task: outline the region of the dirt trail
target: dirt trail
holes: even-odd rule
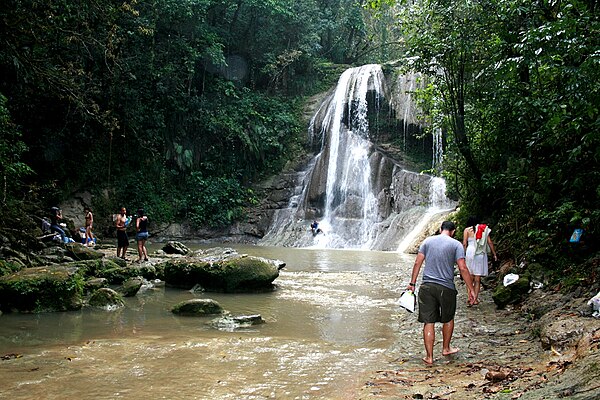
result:
[[[363,400],[386,399],[553,399],[563,398],[587,400],[600,399],[600,329],[593,332],[591,336],[577,347],[559,351],[554,349],[544,351],[538,337],[534,334],[540,327],[519,316],[518,310],[496,310],[489,292],[484,292],[482,304],[474,307],[458,306],[453,344],[462,350],[455,356],[441,357],[441,333],[438,325],[434,355],[435,361],[433,366],[426,366],[421,360],[423,349],[421,338],[421,325],[414,319],[404,322],[420,326],[412,330],[419,340],[417,349],[409,349],[405,340],[399,340],[390,352],[390,368],[373,373],[364,385],[358,398]],[[582,318],[565,309],[572,319]],[[597,324],[597,320],[587,318],[588,322]]]

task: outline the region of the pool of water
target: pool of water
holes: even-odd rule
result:
[[[324,398],[339,399],[352,398],[363,382],[365,374],[390,364],[388,349],[399,341],[405,344],[407,357],[421,354],[420,330],[414,316],[398,308],[396,300],[408,281],[414,256],[390,252],[305,249],[250,246],[231,246],[241,253],[282,260],[287,264],[275,282],[276,288],[272,292],[247,294],[196,293],[168,288],[149,288],[126,300],[126,307],[112,312],[89,309],[73,312],[37,314],[5,314],[0,317],[0,355],[18,354],[17,358],[0,361],[0,397],[13,399],[46,398],[129,398],[262,399],[272,398],[303,399]],[[215,328],[211,318],[177,317],[169,311],[174,304],[192,298],[210,298],[216,300],[232,315],[260,314],[267,323],[243,328]]]

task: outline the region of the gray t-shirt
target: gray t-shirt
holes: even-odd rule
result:
[[[454,280],[454,264],[461,258],[465,258],[465,254],[463,246],[459,241],[454,239],[447,235],[440,234],[425,239],[419,248],[419,253],[425,254],[425,266],[423,272],[423,283],[435,283],[450,288],[455,289]]]

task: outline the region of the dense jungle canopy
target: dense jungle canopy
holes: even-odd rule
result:
[[[367,0],[247,0],[157,0],[149,1],[5,0],[0,3],[0,132],[1,220],[4,225],[20,210],[44,209],[82,189],[94,193],[97,213],[109,213],[122,204],[143,205],[157,222],[186,219],[199,225],[222,226],[243,217],[244,208],[256,200],[251,185],[277,172],[306,149],[305,126],[301,120],[304,99],[329,88],[347,66],[397,61],[406,69],[427,74],[428,86],[418,93],[430,129],[441,128],[445,134],[444,173],[453,196],[461,200],[461,218],[476,213],[495,226],[505,257],[550,263],[559,275],[567,268],[576,279],[587,271],[578,263],[598,250],[600,179],[600,78],[600,6],[593,0]],[[585,228],[584,244],[572,245],[567,241],[574,228]]]

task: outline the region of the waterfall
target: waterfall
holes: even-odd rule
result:
[[[414,227],[402,240],[398,246],[396,252],[405,252],[410,245],[411,245],[432,219],[436,215],[455,209],[456,203],[448,199],[445,194],[446,190],[446,183],[443,178],[433,177],[431,180],[429,189],[430,197],[429,206],[418,222]]]
[[[440,172],[442,168],[443,156],[442,130],[442,129],[436,126],[433,131],[433,148],[432,167],[432,171],[436,172]]]
[[[375,149],[371,141],[371,127],[368,122],[378,115],[383,102],[400,111],[406,132],[408,124],[416,125],[416,107],[410,98],[416,84],[415,75],[401,77],[401,82],[391,90],[386,87],[386,81],[380,65],[371,64],[346,70],[339,78],[336,88],[320,106],[311,120],[309,127],[309,138],[317,153],[304,170],[298,173],[286,184],[291,190],[287,207],[274,210],[272,222],[260,244],[278,246],[396,250],[399,242],[418,221],[431,203],[441,203],[443,199],[433,201],[433,182],[439,179],[405,170],[388,156]],[[317,220],[323,232],[314,236],[309,229],[310,222]],[[394,100],[386,98],[391,91],[397,94]]]

